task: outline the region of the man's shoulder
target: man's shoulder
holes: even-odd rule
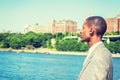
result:
[[[111,52],[106,48],[104,44],[100,44],[95,50],[95,54],[99,56],[111,56]]]
[[[101,44],[99,44],[96,48],[96,52],[98,49],[101,53],[101,51],[110,52],[105,46],[102,42]]]

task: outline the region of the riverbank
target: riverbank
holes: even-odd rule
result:
[[[50,54],[57,54],[70,55],[83,56],[87,56],[87,52],[80,52],[66,51],[58,51],[54,49],[42,48],[37,48],[32,50],[24,49],[17,49],[19,50],[9,48],[5,49],[6,48],[0,48],[0,51],[6,51],[19,53],[22,52],[26,52],[37,53]],[[119,57],[120,59],[120,54],[112,54],[112,57]]]

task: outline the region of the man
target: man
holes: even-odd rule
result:
[[[82,70],[78,78],[78,80],[112,80],[113,75],[112,74],[113,70],[112,63],[112,57],[110,52],[109,51],[104,45],[102,41],[102,37],[106,31],[107,26],[105,21],[102,17],[98,16],[92,16],[88,18],[87,18],[83,25],[83,27],[81,31],[81,38],[83,42],[87,42],[88,43],[90,48],[88,52],[88,55],[85,61],[84,62]]]

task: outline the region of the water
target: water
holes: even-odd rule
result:
[[[82,67],[83,62],[85,58],[84,56],[76,56],[64,55],[60,55],[42,54],[24,53],[16,54],[18,53],[12,52],[0,52],[0,80],[77,80],[79,74]],[[113,61],[114,73],[114,77],[113,75],[114,80],[119,80],[120,78],[120,58],[114,58]]]

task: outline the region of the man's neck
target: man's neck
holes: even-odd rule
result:
[[[98,42],[102,41],[101,37],[98,37],[95,36],[91,37],[90,41],[88,43],[90,47],[91,47]]]

